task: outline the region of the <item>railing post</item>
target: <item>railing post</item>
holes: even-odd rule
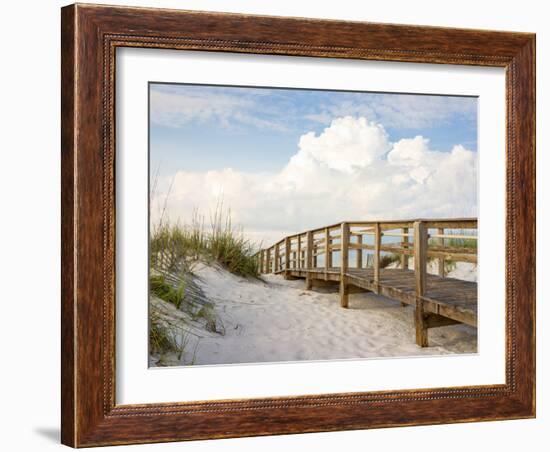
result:
[[[347,281],[347,277],[349,261],[349,235],[350,229],[348,223],[341,223],[341,235],[340,239],[341,243],[340,283],[340,290],[341,306],[347,309],[349,300],[349,293]]]
[[[313,264],[313,235],[311,231],[306,232],[306,260],[305,265],[307,273],[306,274],[306,290],[312,290],[312,284],[311,271]]]
[[[361,235],[357,235],[357,243],[358,247],[356,250],[356,268],[360,269],[361,267],[362,269],[362,262],[363,250],[360,246],[362,245],[363,241],[363,236]]]
[[[379,293],[380,275],[380,256],[381,236],[381,232],[380,223],[375,223],[374,232],[375,230],[374,241],[374,257],[373,261],[374,273],[374,281],[375,289],[376,293]]]
[[[402,247],[406,249],[407,250],[409,250],[408,243],[409,245],[409,235],[408,237],[409,228],[403,228],[402,231],[403,235],[402,242]],[[407,270],[408,270],[409,266],[409,255],[404,253],[403,253],[401,257],[401,263],[402,269]]]
[[[260,250],[259,259],[259,273],[262,274],[264,273],[264,250],[262,249]]]
[[[423,347],[428,346],[428,334],[426,322],[426,316],[424,312],[423,297],[426,291],[426,282],[427,246],[428,242],[426,225],[420,221],[414,222],[414,260],[415,282],[415,291],[416,299],[415,318],[416,340],[417,345]]]
[[[291,249],[290,243],[290,239],[291,238],[287,237],[284,239],[285,251],[285,262],[284,266],[285,272],[285,277],[288,277],[290,269],[290,247]]]
[[[274,250],[274,268],[273,273],[277,273],[279,270],[280,261],[279,256],[279,244],[276,244]]]
[[[302,249],[301,251],[301,235],[298,235],[297,240],[298,240],[297,245],[297,253],[298,259],[299,260],[295,261],[295,266],[299,269],[301,269]]]
[[[438,275],[441,277],[445,277],[445,261],[444,257],[440,257],[438,260]],[[444,245],[444,238],[440,237],[442,238],[438,238],[438,243],[443,249]],[[444,235],[444,228],[438,228],[438,234],[440,235]]]
[[[332,263],[330,247],[330,233],[329,228],[325,228],[325,280],[328,280],[328,275],[329,267],[330,269]]]
[[[315,244],[313,246],[313,260],[312,264],[313,268],[317,268],[318,260],[318,255],[317,257],[318,250],[318,246],[319,245]]]

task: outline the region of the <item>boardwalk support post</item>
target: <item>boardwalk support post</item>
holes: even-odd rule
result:
[[[414,260],[415,282],[415,294],[416,298],[415,317],[416,341],[417,345],[421,347],[428,347],[428,332],[427,317],[424,311],[424,304],[423,299],[426,289],[426,281],[427,247],[428,243],[426,225],[420,221],[414,222]]]
[[[340,239],[341,243],[340,283],[340,297],[341,305],[344,309],[348,307],[349,297],[349,293],[347,281],[347,275],[349,263],[349,240],[350,228],[348,223],[341,223],[341,235]]]
[[[328,271],[332,264],[332,258],[330,247],[330,232],[329,228],[325,228],[325,280],[328,280]]]
[[[274,268],[273,273],[277,273],[279,270],[280,263],[279,252],[279,244],[276,244],[274,250]]]
[[[444,257],[440,257],[438,260],[438,275],[441,277],[445,277],[445,261]],[[442,237],[438,239],[438,243],[441,248],[445,247],[444,246],[444,237],[443,239]],[[444,229],[442,228],[438,228],[438,234],[440,235],[444,235]]]
[[[313,244],[313,235],[311,231],[306,232],[306,261],[305,266],[307,271],[306,278],[306,290],[312,290],[312,281],[311,274],[310,270],[312,269],[313,259],[313,251],[314,253]]]
[[[259,272],[261,274],[265,273],[264,261],[265,257],[265,251],[262,249],[260,252]]]
[[[408,237],[409,229],[410,228],[403,228],[402,231],[403,235],[402,242],[402,247],[406,250],[408,250],[409,240],[409,235]],[[401,263],[402,269],[407,270],[409,267],[409,255],[405,253],[404,252],[401,256]]]
[[[363,237],[360,233],[358,236],[357,234],[357,244],[358,248],[356,250],[356,268],[360,269],[363,265],[362,262],[363,250],[361,246],[363,242]]]
[[[287,237],[284,239],[285,253],[285,258],[284,273],[285,279],[288,279],[289,275],[290,267],[290,247],[291,249],[290,243],[290,239],[291,238]]]
[[[409,245],[409,228],[407,227],[402,229],[402,234],[403,234],[401,246],[406,251],[410,250]],[[401,255],[401,265],[402,269],[407,270],[409,269],[409,256],[410,255],[405,252]],[[401,306],[404,307],[409,306],[405,303],[401,302]]]
[[[375,233],[374,238],[374,254],[373,258],[374,276],[374,283],[375,293],[379,294],[380,274],[380,258],[381,236],[381,232],[380,223],[375,223],[374,229]]]
[[[314,244],[313,247],[313,268],[317,268],[318,260],[317,258],[318,248],[317,244]]]

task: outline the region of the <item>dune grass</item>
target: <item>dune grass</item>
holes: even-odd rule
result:
[[[451,238],[453,239],[445,239],[445,246],[451,247],[462,248],[466,248],[474,250],[477,250],[477,241],[478,240],[474,239],[473,239]]]
[[[181,281],[177,288],[167,283],[164,275],[158,274],[160,275],[150,275],[149,282],[150,292],[159,298],[175,305],[179,309],[185,297],[185,282]]]
[[[387,267],[391,264],[395,262],[400,262],[402,257],[398,254],[394,253],[389,253],[387,254],[382,254],[380,257],[380,268],[385,268]]]
[[[258,265],[255,246],[244,238],[242,231],[232,225],[230,210],[225,212],[220,204],[210,219],[209,227],[205,226],[204,218],[195,211],[189,224],[171,223],[161,221],[151,229],[150,240],[150,275],[149,279],[150,295],[170,303],[190,316],[190,322],[201,325],[207,332],[225,335],[225,330],[212,305],[205,300],[203,295],[193,282],[193,267],[197,262],[216,263],[234,274],[245,277],[258,277]],[[189,343],[190,336],[186,325],[169,325],[159,319],[151,312],[149,332],[150,352],[161,357],[157,364],[162,365],[164,358],[176,355],[179,361],[192,356],[188,364],[193,363],[196,351],[187,349],[193,345]]]
[[[181,264],[190,265],[195,261],[200,260],[218,263],[232,273],[243,277],[258,277],[258,262],[255,256],[256,248],[244,235],[242,231],[232,225],[230,212],[218,207],[211,218],[209,228],[205,227],[203,218],[195,211],[191,223],[185,225],[161,223],[152,229],[150,240],[151,267],[168,269]]]
[[[478,239],[458,238],[444,238],[444,246],[451,248],[461,248],[471,250],[477,250],[478,243]],[[449,234],[463,235],[466,236],[474,233],[469,230],[446,230],[445,232]],[[430,238],[427,245],[440,246],[440,238]]]
[[[149,351],[153,354],[157,353],[161,355],[170,352],[181,354],[182,349],[177,342],[176,338],[172,331],[164,326],[158,315],[153,310],[150,314],[149,331]]]

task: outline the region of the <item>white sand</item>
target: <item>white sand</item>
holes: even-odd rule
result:
[[[388,357],[476,352],[477,335],[476,329],[465,325],[457,325],[429,330],[430,348],[416,347],[414,336],[413,309],[409,307],[402,307],[400,303],[371,293],[351,294],[348,310],[339,306],[339,295],[332,288],[307,291],[303,280],[285,281],[281,276],[264,275],[263,281],[251,280],[235,276],[220,268],[201,265],[195,270],[200,285],[209,299],[215,303],[215,311],[225,331],[224,335],[206,332],[193,343],[189,343],[179,363],[165,359],[165,364],[218,364]]]

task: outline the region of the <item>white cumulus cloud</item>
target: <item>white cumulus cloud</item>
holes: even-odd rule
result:
[[[234,222],[241,225],[245,233],[253,240],[266,244],[277,240],[286,234],[347,220],[394,219],[425,217],[460,217],[477,215],[477,154],[457,144],[449,153],[431,149],[429,139],[419,136],[392,143],[382,125],[362,117],[345,116],[334,119],[320,135],[310,132],[300,138],[297,151],[280,171],[268,173],[247,173],[228,168],[221,170],[202,172],[179,171],[169,180],[161,181],[152,201],[152,221],[156,220],[165,202],[170,220],[189,221],[194,208],[206,214],[213,211],[220,198],[231,211]]]

